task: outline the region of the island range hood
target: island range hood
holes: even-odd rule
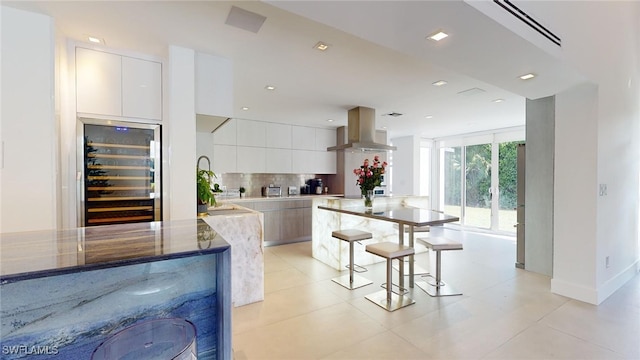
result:
[[[342,151],[346,150],[359,151],[385,151],[396,150],[397,147],[375,142],[376,129],[375,128],[375,109],[360,106],[352,109],[348,111],[347,143],[327,148],[327,151]]]

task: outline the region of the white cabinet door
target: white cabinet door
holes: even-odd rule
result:
[[[292,125],[273,123],[266,123],[266,147],[270,148],[291,149],[292,141]]]
[[[237,119],[230,119],[223,125],[216,129],[213,134],[213,138],[214,144],[227,145],[236,145]]]
[[[276,149],[266,148],[266,173],[284,174],[288,174],[292,172],[292,150],[288,149]]]
[[[245,120],[237,119],[237,145],[241,146],[266,147],[266,126],[265,122],[249,120]]]
[[[317,151],[315,154],[316,160],[315,162],[316,166],[315,173],[322,174],[336,174],[337,166],[337,153],[332,151],[333,152],[326,152]]]
[[[195,88],[196,104],[195,102],[196,113],[214,116],[230,116],[233,112],[233,64],[231,60],[226,58],[207,54],[197,53],[196,58],[195,70],[196,72],[195,82],[196,90]]]
[[[162,120],[162,68],[160,63],[128,57],[122,57],[122,116],[129,117],[157,120]]]
[[[337,145],[336,130],[334,129],[326,129],[316,128],[316,135],[315,150],[320,151],[325,151],[329,147]]]
[[[296,174],[315,174],[315,169],[317,168],[315,151],[305,150],[292,150],[292,172]]]
[[[121,116],[122,110],[122,81],[121,56],[108,53],[81,48],[76,48],[76,76],[77,112],[95,114],[99,114],[117,116]]]
[[[233,173],[237,172],[237,150],[236,146],[224,145],[213,145],[213,155],[211,167],[215,174],[229,173]]]
[[[237,146],[237,172],[244,173],[266,173],[266,154],[264,148],[257,147]]]
[[[315,128],[310,127],[296,126],[292,126],[292,149],[309,150],[314,150],[316,145],[315,144]]]
[[[201,156],[207,156],[210,161],[213,161],[214,147],[212,139],[213,134],[205,132],[196,132],[196,160]],[[199,162],[198,166],[203,169],[207,169],[207,160],[203,159]]]

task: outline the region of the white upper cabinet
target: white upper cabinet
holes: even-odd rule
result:
[[[315,151],[315,161],[314,172],[320,174],[336,174],[337,166],[337,155],[335,151],[331,151],[327,152]]]
[[[239,146],[266,147],[266,123],[259,121],[237,119],[237,145]]]
[[[315,174],[318,167],[316,161],[316,154],[319,152],[308,150],[301,150],[295,151],[295,149],[292,153],[292,172],[298,174]]]
[[[121,116],[122,112],[122,75],[122,64],[120,56],[108,53],[80,48],[76,48],[76,57],[77,111],[82,113],[101,114],[115,116]]]
[[[264,148],[243,146],[237,146],[237,172],[244,173],[266,173],[266,153]]]
[[[292,172],[292,151],[289,149],[280,149],[269,148],[265,149],[266,157],[266,173],[287,174]]]
[[[214,131],[213,136],[213,140],[214,144],[225,145],[236,145],[237,127],[237,119],[230,119]]]
[[[161,78],[162,68],[160,63],[127,57],[122,57],[122,116],[129,117],[160,120],[162,119],[162,89]]]
[[[195,67],[196,74],[195,78],[196,94],[196,113],[214,116],[223,116],[228,117],[233,114],[233,65],[230,59],[207,54],[197,53]]]
[[[76,76],[77,112],[101,115],[158,120],[162,120],[162,68],[161,63],[128,57],[110,53],[82,48],[76,48]]]
[[[213,155],[211,167],[215,174],[230,173],[234,173],[238,171],[237,166],[237,147],[232,145],[213,145]],[[203,159],[203,165],[205,162]]]
[[[326,129],[316,128],[315,131],[315,150],[320,151],[325,151],[329,147],[337,145],[336,130],[334,129]]]
[[[270,148],[291,149],[292,145],[292,125],[273,123],[266,123],[266,147]]]
[[[292,126],[292,149],[309,150],[315,150],[315,128],[310,127],[298,126]]]

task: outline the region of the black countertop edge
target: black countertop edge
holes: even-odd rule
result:
[[[63,268],[42,270],[21,273],[11,274],[0,276],[0,285],[18,282],[24,280],[56,276],[74,273],[98,270],[145,263],[196,256],[212,254],[218,253],[222,253],[232,248],[225,240],[223,244],[218,244],[212,248],[172,254],[166,254],[151,256],[117,260],[102,263],[77,265]]]

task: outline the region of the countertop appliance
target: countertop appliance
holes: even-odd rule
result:
[[[316,179],[311,179],[306,182],[309,186],[309,194],[322,194],[323,190],[323,180],[320,178],[314,178]]]
[[[299,191],[297,187],[295,186],[289,186],[288,189],[288,194],[289,196],[294,195],[298,195],[299,193]]]
[[[267,197],[277,197],[281,196],[281,187],[279,186],[270,185],[268,186],[262,187],[262,196]]]
[[[160,125],[109,121],[82,118],[83,141],[79,143],[78,156],[79,166],[82,170],[82,191],[79,216],[80,226],[87,226],[158,221],[162,220],[161,207],[161,168]]]

